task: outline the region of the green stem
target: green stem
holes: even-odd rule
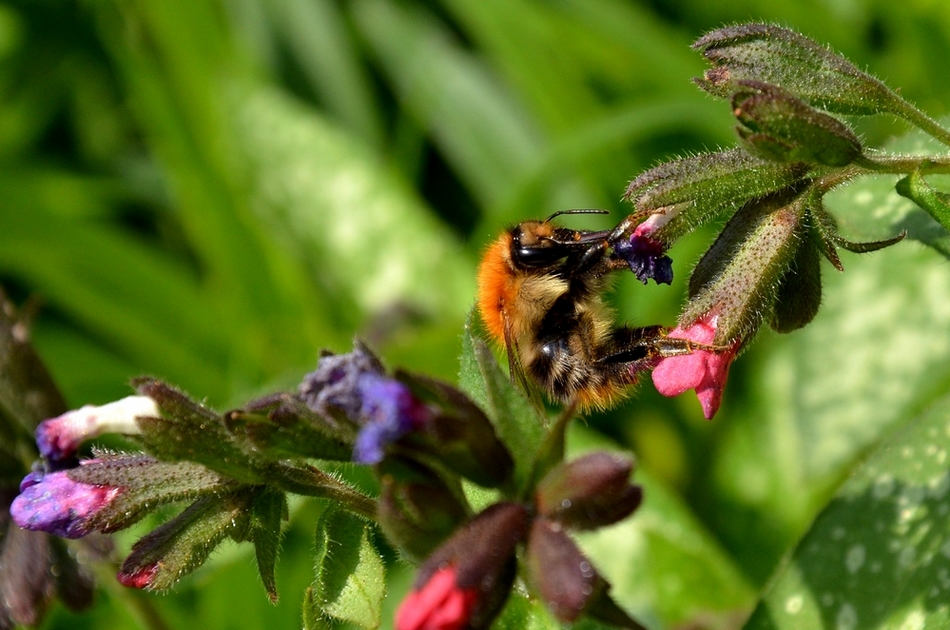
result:
[[[934,120],[912,105],[900,98],[899,102],[892,112],[908,121],[927,133],[944,144],[950,145],[950,131],[939,124]]]
[[[950,155],[928,155],[930,156],[890,154],[879,152],[873,152],[869,151],[856,159],[854,164],[869,172],[896,174],[907,174],[917,171],[925,173],[950,173]]]

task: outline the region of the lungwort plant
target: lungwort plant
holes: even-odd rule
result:
[[[312,583],[304,598],[303,626],[315,630],[343,621],[365,629],[393,623],[398,630],[547,627],[576,622],[585,627],[657,628],[692,617],[694,627],[739,626],[750,613],[749,628],[835,627],[937,627],[948,623],[950,535],[950,404],[945,398],[893,434],[839,490],[752,610],[748,589],[737,574],[709,569],[720,551],[691,532],[688,519],[666,520],[674,501],[655,482],[633,483],[634,459],[603,448],[580,455],[567,454],[565,436],[578,434],[572,409],[539,408],[504,374],[473,316],[465,331],[458,385],[388,366],[360,341],[347,354],[326,353],[296,389],[259,397],[235,409],[214,409],[155,377],[135,380],[133,394],[115,402],[68,411],[28,341],[24,326],[6,300],[0,327],[0,410],[3,418],[4,504],[0,627],[36,623],[51,596],[81,608],[93,594],[89,568],[112,557],[102,537],[159,514],[166,519],[137,540],[118,568],[117,580],[128,588],[166,591],[193,572],[226,540],[252,545],[265,594],[277,602],[275,571],[283,526],[300,496],[320,502]],[[707,419],[719,411],[730,367],[765,326],[785,334],[809,325],[823,306],[822,264],[843,271],[841,250],[867,254],[896,244],[908,234],[903,230],[868,242],[849,239],[826,201],[833,192],[864,176],[897,176],[896,190],[928,214],[929,241],[946,256],[950,206],[935,177],[950,171],[947,152],[896,153],[865,146],[849,117],[891,114],[950,146],[950,133],[876,79],[830,50],[795,32],[772,25],[748,24],[712,31],[693,45],[713,65],[696,83],[733,110],[739,147],[676,159],[635,176],[623,196],[631,203],[626,232],[612,247],[641,281],[671,282],[673,272],[668,250],[680,237],[715,221],[723,227],[693,269],[682,315],[664,334],[696,344],[692,351],[651,362],[653,384],[666,397],[694,389]],[[692,574],[727,584],[705,619],[697,608],[672,613],[661,606],[663,583],[688,584]],[[618,566],[630,545],[644,545],[651,529],[688,540],[677,564]],[[417,567],[411,588],[391,617],[384,615],[386,556],[394,552]],[[108,433],[124,436],[131,450],[93,449],[91,458],[81,457],[83,443]],[[338,473],[349,462],[371,471],[378,485],[371,492]],[[619,561],[602,551],[615,543]],[[948,331],[931,331],[945,345]],[[879,220],[871,210],[860,221]]]

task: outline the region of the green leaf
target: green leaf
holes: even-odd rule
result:
[[[562,630],[562,625],[547,609],[539,600],[530,599],[518,589],[514,589],[502,612],[492,625],[492,630]]]
[[[109,344],[117,346],[124,356],[209,395],[221,396],[225,388],[221,360],[228,345],[226,328],[212,323],[207,316],[214,308],[182,263],[158,252],[117,229],[69,218],[57,218],[49,209],[33,204],[0,207],[0,268],[3,272],[29,282],[55,306]]]
[[[896,190],[899,194],[912,200],[925,210],[939,223],[947,230],[950,230],[950,204],[948,204],[948,195],[937,191],[928,184],[919,170],[917,170],[897,182]]]
[[[933,216],[909,199],[901,196],[895,189],[896,176],[883,175],[862,178],[825,196],[825,201],[828,209],[838,221],[842,234],[856,241],[871,241],[887,239],[902,231],[907,231],[907,237],[925,244],[950,257],[950,234]],[[885,146],[888,151],[911,154],[942,153],[947,149],[934,140],[920,133],[910,133]],[[934,175],[928,178],[933,182],[947,182],[946,176]]]
[[[538,447],[545,437],[544,419],[523,393],[519,391],[500,367],[490,348],[475,332],[476,316],[473,310],[468,319],[463,336],[463,345],[460,361],[459,385],[486,413],[492,421],[499,436],[515,460],[514,480],[519,491],[525,491],[532,479]]]
[[[384,0],[355,2],[353,12],[357,26],[381,65],[381,69],[403,106],[430,135],[443,153],[447,155],[474,197],[487,206],[495,205],[509,193],[514,183],[541,151],[542,141],[536,124],[509,91],[493,75],[485,62],[465,50],[437,20],[418,5],[410,7]]]
[[[275,569],[280,546],[281,532],[281,522],[287,518],[288,508],[286,494],[271,488],[265,488],[255,496],[251,509],[249,529],[247,540],[253,543],[259,572],[264,586],[272,603],[277,604],[278,596],[276,585]]]
[[[861,628],[867,630],[890,628],[938,628],[950,625],[950,612],[946,603],[950,586],[947,558],[950,554],[950,477],[947,467],[947,455],[950,450],[950,398],[944,397],[926,412],[914,418],[881,443],[827,505],[765,595],[746,627],[751,630],[814,627]]]
[[[368,69],[361,64],[357,42],[348,28],[340,5],[330,0],[280,0],[263,4],[262,8],[273,15],[278,37],[282,36],[306,78],[316,93],[326,99],[326,106],[334,115],[362,136],[365,141],[377,146],[382,144],[382,125],[373,95]]]
[[[304,628],[327,628],[327,620],[346,621],[367,629],[378,628],[381,622],[381,606],[385,592],[384,565],[370,538],[369,525],[364,521],[340,509],[328,507],[321,516],[316,528],[315,578],[306,596],[304,604]]]

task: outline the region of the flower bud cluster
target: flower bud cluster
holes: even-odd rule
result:
[[[608,596],[609,585],[567,533],[572,529],[593,529],[612,524],[628,516],[641,504],[642,489],[628,481],[634,465],[628,458],[597,451],[574,461],[557,465],[542,478],[535,488],[533,504],[505,501],[493,504],[462,525],[442,544],[431,553],[422,565],[412,591],[401,604],[396,616],[396,630],[434,630],[438,628],[486,628],[499,613],[513,585],[519,556],[523,558],[525,575],[529,587],[548,607],[552,614],[563,622],[572,623],[585,614],[631,628],[641,627],[626,615]]]
[[[220,414],[159,381],[144,378],[136,382],[138,394],[103,406],[86,406],[40,423],[35,435],[46,465],[25,477],[10,512],[19,527],[76,539],[94,532],[109,533],[128,527],[156,508],[172,503],[188,502],[183,512],[137,542],[118,575],[119,582],[134,588],[165,589],[204,562],[210,552],[226,538],[254,543],[267,592],[274,599],[273,570],[281,521],[286,515],[286,492],[333,499],[366,518],[377,518],[394,543],[412,557],[424,557],[472,514],[461,492],[460,477],[493,489],[510,482],[514,462],[485,414],[459,390],[439,381],[403,372],[388,375],[377,358],[359,342],[351,354],[322,356],[316,370],[305,377],[297,392],[276,394],[252,401],[244,408]],[[383,489],[378,503],[304,460],[354,461],[376,467]],[[95,452],[92,459],[79,460],[77,454],[83,442],[106,433],[120,433],[142,445],[149,455]],[[258,526],[262,521],[273,525],[269,530]]]

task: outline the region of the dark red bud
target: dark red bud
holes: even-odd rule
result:
[[[590,603],[599,597],[607,585],[586,557],[558,523],[538,517],[531,528],[526,554],[529,585],[541,598],[559,620],[570,623],[578,619]]]
[[[634,465],[631,459],[620,455],[606,452],[595,452],[555,468],[546,475],[538,485],[536,493],[536,505],[539,513],[568,527],[580,529],[590,529],[615,523],[632,513],[642,502],[642,488],[630,483],[630,476]]]

